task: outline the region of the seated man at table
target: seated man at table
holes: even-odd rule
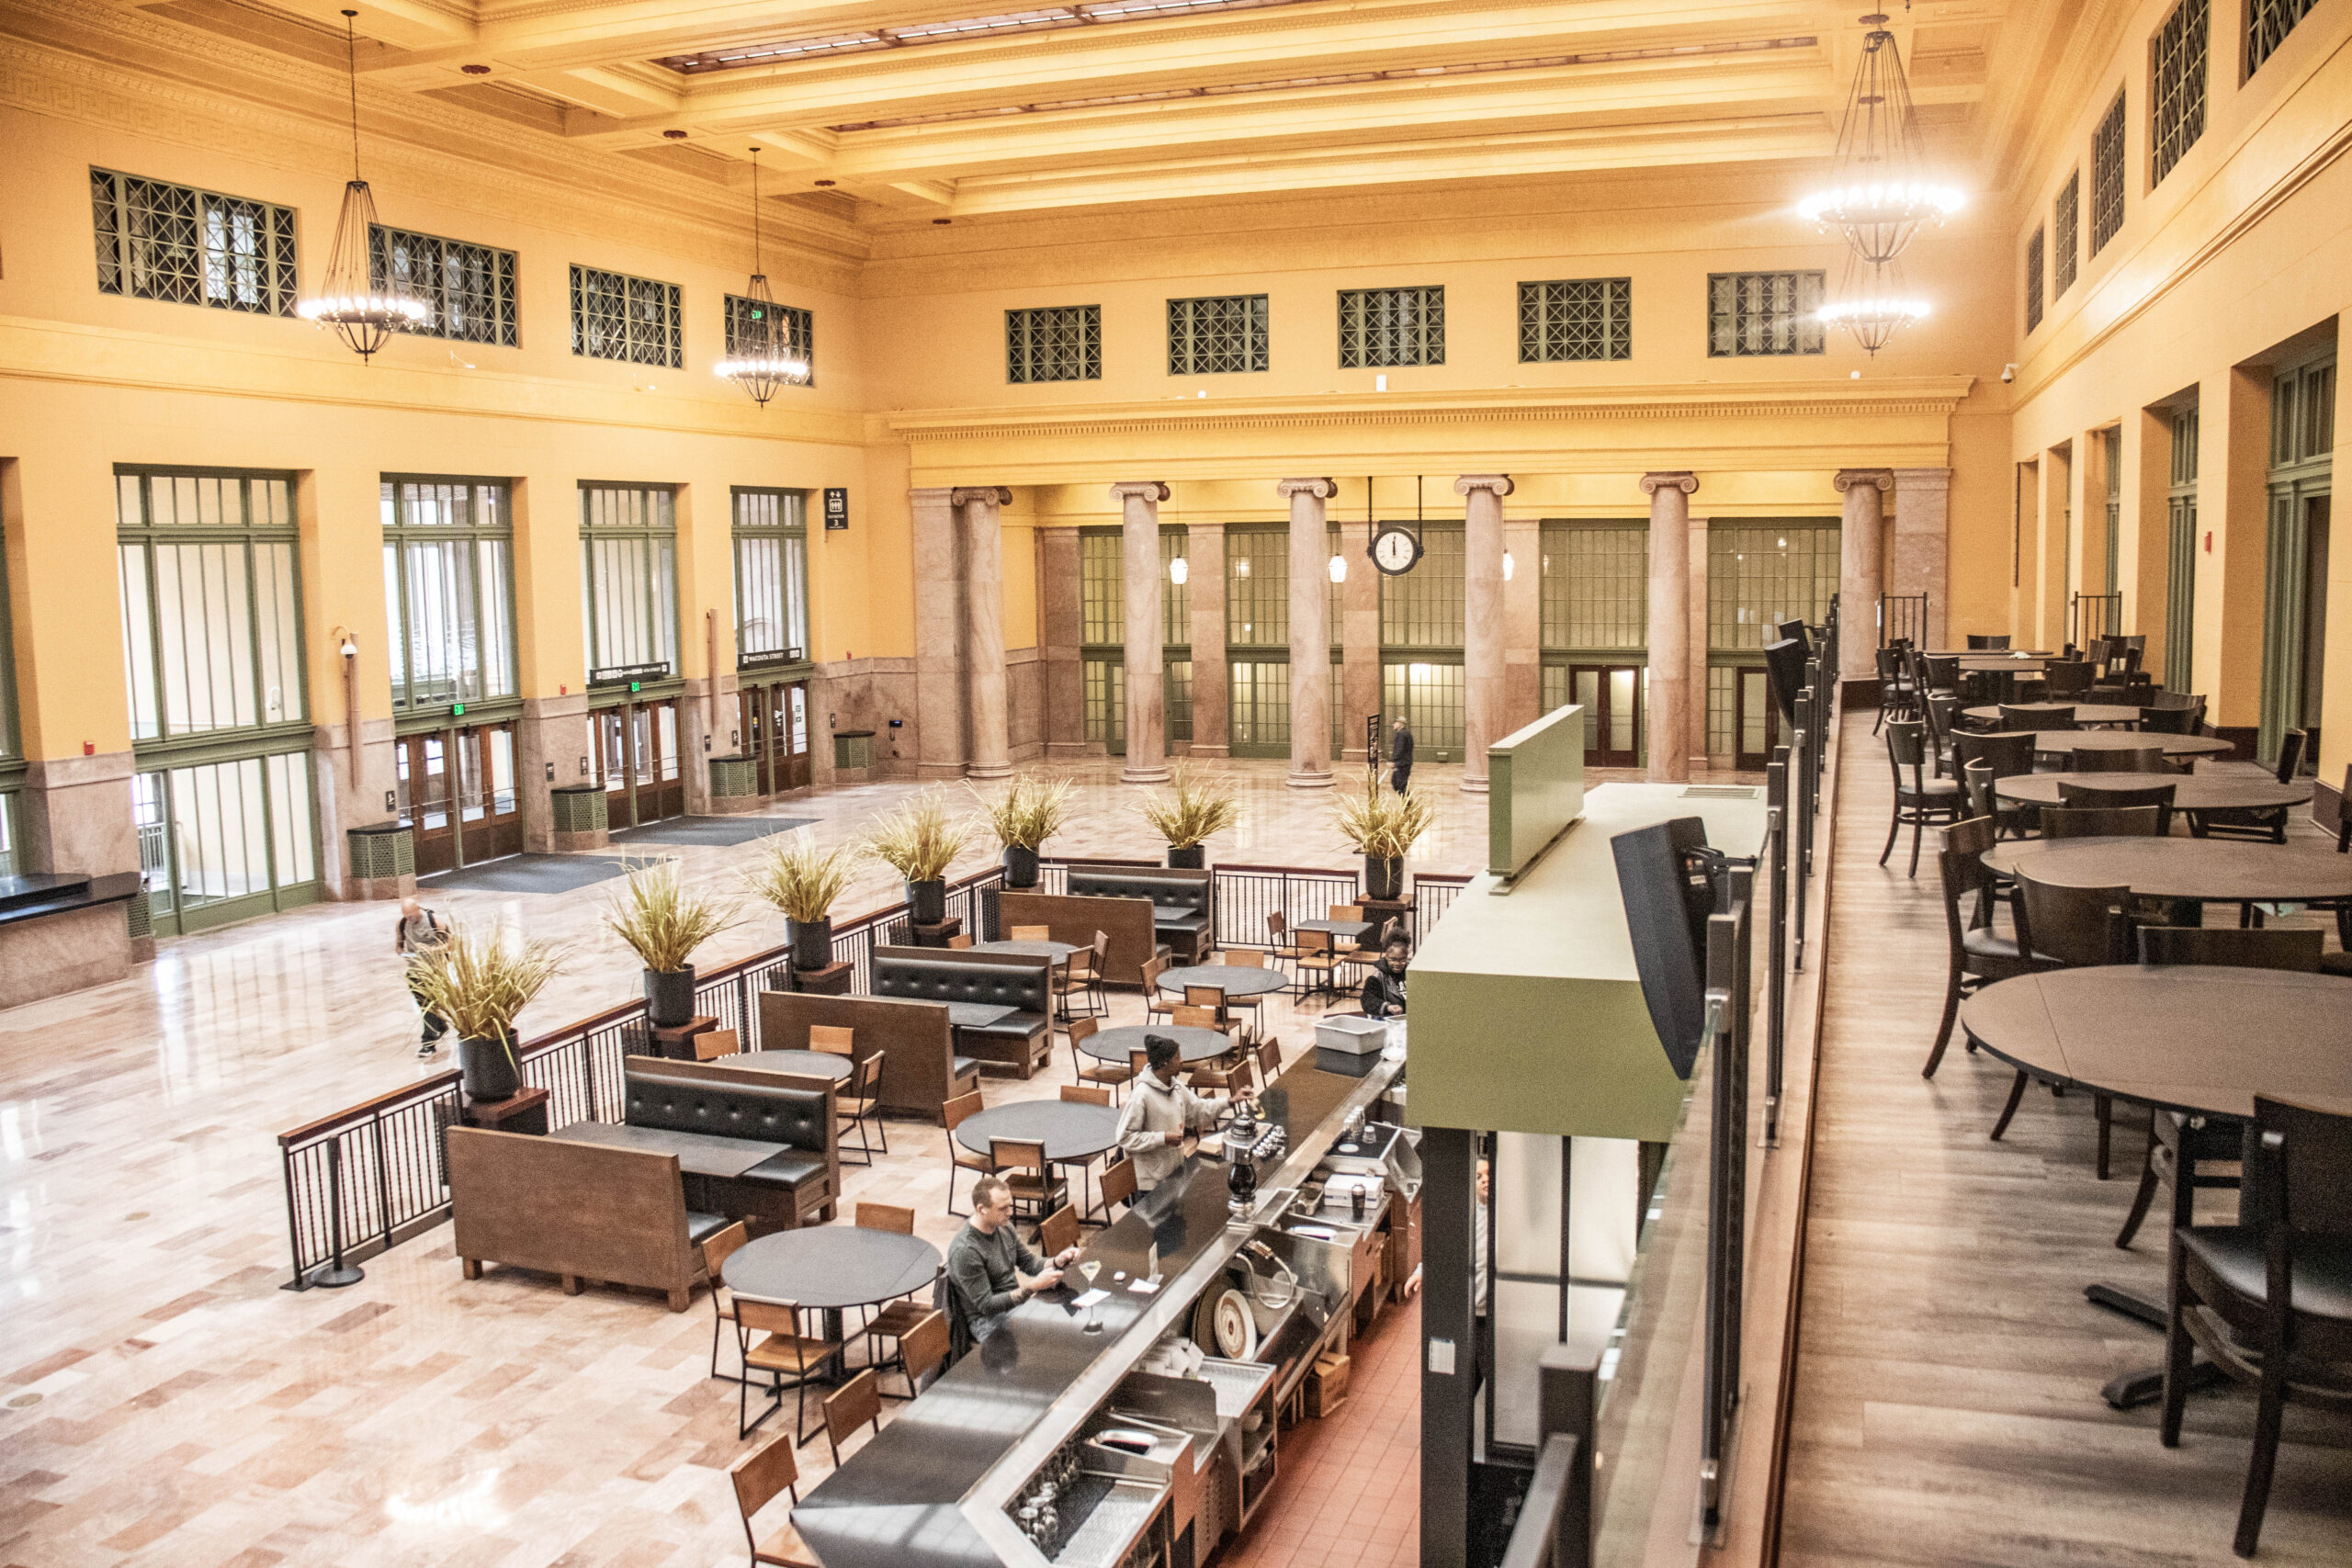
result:
[[[1138,1190],[1148,1190],[1182,1168],[1183,1160],[1182,1147],[1188,1132],[1215,1125],[1220,1106],[1196,1095],[1175,1080],[1182,1056],[1178,1043],[1165,1036],[1148,1033],[1145,1038],[1146,1072],[1133,1085],[1116,1127],[1118,1147],[1134,1164]]]
[[[1008,1183],[994,1175],[979,1178],[972,1190],[973,1216],[952,1242],[945,1256],[946,1273],[974,1342],[985,1341],[995,1330],[1001,1317],[1025,1300],[1059,1283],[1059,1269],[1075,1258],[1079,1249],[1071,1247],[1049,1261],[1030,1251],[1014,1234],[1012,1196]]]
[[[1398,935],[1388,942],[1381,957],[1368,974],[1362,989],[1363,1011],[1366,1017],[1376,1020],[1405,1017],[1406,1011],[1406,977],[1410,951],[1405,939]]]

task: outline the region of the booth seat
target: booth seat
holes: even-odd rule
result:
[[[872,991],[878,997],[938,1003],[1004,1008],[1012,1010],[986,1023],[956,1026],[960,1049],[986,1065],[1007,1066],[1025,1080],[1047,1060],[1051,1041],[1051,964],[1017,954],[886,946],[874,950]]]
[[[1157,940],[1167,944],[1178,964],[1203,962],[1214,942],[1212,877],[1210,871],[1172,868],[1092,866],[1076,863],[1068,869],[1068,889],[1072,896],[1147,899],[1151,903]]]

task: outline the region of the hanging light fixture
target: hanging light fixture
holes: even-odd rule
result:
[[[1798,211],[1825,231],[1838,230],[1857,258],[1881,265],[1901,254],[1922,223],[1939,224],[1963,204],[1960,190],[1933,180],[1894,36],[1886,29],[1887,15],[1875,12],[1859,18],[1869,28],[1838,135],[1829,186],[1802,199]]]
[[[1328,574],[1330,581],[1336,584],[1342,583],[1346,581],[1348,570],[1348,564],[1343,555],[1335,552],[1329,558],[1327,567]]]
[[[718,376],[733,380],[763,408],[780,386],[806,384],[810,370],[807,358],[794,351],[763,272],[757,159],[761,149],[752,148],[754,232],[754,265],[746,292],[745,306],[736,316],[731,356],[714,367]]]
[[[370,268],[371,235],[377,219],[369,186],[360,175],[356,81],[356,10],[345,9],[346,45],[353,144],[353,177],[347,182],[321,296],[298,301],[297,315],[324,326],[332,325],[345,343],[366,361],[381,349],[391,333],[423,324],[430,314],[424,301],[404,291],[386,268],[385,291],[379,291]]]
[[[1181,587],[1185,585],[1189,577],[1188,563],[1185,557],[1178,556],[1169,560],[1168,572],[1170,582],[1175,586]]]
[[[1825,323],[1842,327],[1873,357],[1901,329],[1930,314],[1929,303],[1905,292],[1899,265],[1892,262],[1869,265],[1849,255],[1837,299],[1822,308],[1817,316]]]

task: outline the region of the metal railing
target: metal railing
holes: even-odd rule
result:
[[[1548,1348],[1539,1361],[1539,1446],[1534,1471],[1501,1560],[1501,1568],[1589,1568],[1594,1553],[1593,1481],[1596,1418],[1599,1401],[1598,1365],[1587,1352],[1562,1344]]]
[[[288,1288],[307,1289],[317,1271],[372,1257],[448,1217],[442,1134],[461,1117],[458,1072],[452,1069],[278,1134],[293,1272]],[[548,1125],[621,1119],[625,1059],[651,1049],[643,1001],[632,1001],[523,1043],[516,1053],[524,1084],[549,1091]],[[1288,919],[1324,919],[1330,905],[1359,902],[1356,872],[1290,867],[1212,867],[1212,895],[1217,946],[1272,946],[1263,914],[1279,909]],[[745,1051],[762,1049],[758,993],[792,987],[790,947],[780,945],[697,976],[694,1011],[737,1032]],[[851,965],[850,994],[871,993],[874,950],[902,935],[908,907],[901,902],[836,924],[831,936],[833,962]],[[978,940],[996,940],[1001,870],[993,867],[950,885],[946,911]],[[1416,945],[1469,880],[1467,876],[1415,876],[1408,916]],[[1043,863],[1041,890],[1066,892],[1069,862]],[[1157,863],[1092,861],[1082,863],[1146,865]]]
[[[2123,596],[2120,591],[2100,594],[2076,592],[2071,596],[2069,605],[2069,642],[2078,648],[2085,648],[2092,641],[2121,635]]]
[[[1753,871],[1739,866],[1731,870],[1731,911],[1709,917],[1707,934],[1705,1038],[1710,1042],[1712,1093],[1708,1182],[1708,1247],[1700,1473],[1701,1529],[1711,1533],[1720,1522],[1728,1478],[1728,1457],[1740,1400],[1740,1352],[1744,1295],[1747,1154],[1748,1058],[1752,1010],[1751,937]]]
[[[1928,595],[1925,592],[1913,595],[1883,595],[1878,602],[1878,647],[1884,648],[1905,640],[1915,648],[1924,645],[1928,622]]]

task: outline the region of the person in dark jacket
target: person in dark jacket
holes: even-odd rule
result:
[[[1367,976],[1361,989],[1363,1015],[1374,1020],[1405,1017],[1406,1010],[1406,975],[1410,953],[1405,938],[1395,937],[1387,944],[1382,955]]]
[[[1392,771],[1390,781],[1391,788],[1399,794],[1405,793],[1408,786],[1414,762],[1414,737],[1405,718],[1400,716],[1394,722],[1391,754]]]

